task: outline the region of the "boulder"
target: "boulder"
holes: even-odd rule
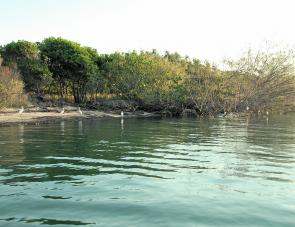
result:
[[[192,109],[185,109],[183,110],[181,115],[185,117],[197,117],[198,115],[196,110]]]

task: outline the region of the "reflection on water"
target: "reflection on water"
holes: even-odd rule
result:
[[[0,133],[0,226],[27,226],[50,225],[71,226],[75,225],[104,226],[295,226],[295,220],[295,165],[295,115],[256,118],[200,120],[192,119],[115,119],[88,120],[42,125],[22,125],[10,127],[2,127]]]
[[[24,125],[20,124],[19,127],[19,131],[20,143],[24,143],[24,137],[23,139],[24,133]]]
[[[23,126],[22,124],[17,126],[9,128],[9,130],[2,130],[5,128],[0,128],[0,168],[2,164],[13,164],[20,163],[25,159],[24,150],[24,141],[25,143],[24,134],[24,124]],[[0,175],[1,173],[1,168],[0,169]]]
[[[122,117],[121,122],[121,130],[123,133],[124,129],[124,119]]]
[[[78,123],[78,134],[81,135],[83,134],[83,124],[82,120],[79,120]]]
[[[65,129],[65,121],[61,121],[60,123],[60,127],[61,135],[64,135]]]

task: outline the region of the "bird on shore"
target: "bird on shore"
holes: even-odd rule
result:
[[[80,115],[83,115],[83,113],[80,108],[81,107],[78,107],[78,111]]]
[[[249,106],[247,106],[246,109],[246,111],[249,111]]]
[[[267,110],[266,113],[267,117],[269,114],[269,112]]]
[[[125,117],[124,116],[124,112],[122,110],[121,112],[121,118]]]
[[[224,117],[222,118],[226,117],[227,113],[226,110],[225,112],[218,115],[217,117]]]
[[[64,114],[65,110],[63,107],[60,113],[60,114]]]
[[[21,106],[21,109],[19,109],[18,113],[21,114],[24,112],[24,108],[25,107]]]

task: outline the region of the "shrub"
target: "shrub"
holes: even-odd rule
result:
[[[18,72],[8,67],[4,67],[0,66],[0,108],[7,107],[18,107],[22,105],[25,105],[27,101],[27,97],[24,95],[23,90],[23,83]]]

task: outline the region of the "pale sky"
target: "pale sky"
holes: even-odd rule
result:
[[[280,45],[286,45],[295,46],[295,0],[289,0],[0,0],[0,45],[21,39],[32,41],[42,41],[45,37],[54,36],[66,38],[97,49],[99,53],[110,53],[116,51],[147,50],[156,49],[162,52],[167,50],[172,52],[176,51],[183,55],[187,55],[193,58],[206,59],[210,61],[219,62],[225,57],[235,57],[248,47],[256,48],[268,41]]]

